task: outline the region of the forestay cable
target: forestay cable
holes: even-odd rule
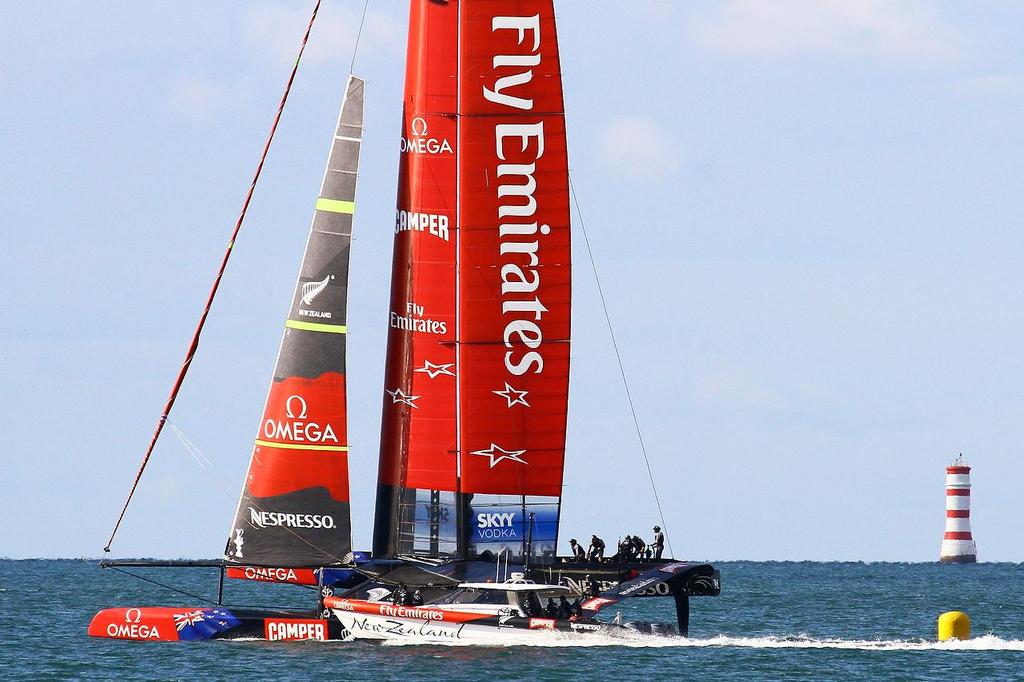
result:
[[[603,290],[577,195],[570,175],[569,182],[570,192],[586,247],[606,321],[628,403],[630,408],[639,444],[646,466],[661,522],[661,527],[664,531],[670,555],[675,557],[671,542],[671,538],[665,519],[652,470],[639,423],[637,414],[630,390],[605,296]]]
[[[317,0],[314,7],[299,49],[297,59],[294,63],[256,169],[207,300],[183,362],[157,424],[128,495],[103,551],[110,552],[111,545],[123,519],[176,399],[178,393],[198,348],[200,336],[210,311],[236,240],[239,234],[249,205],[273,140],[320,6],[322,0]]]

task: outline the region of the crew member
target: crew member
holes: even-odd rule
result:
[[[587,588],[587,594],[591,597],[596,597],[600,596],[600,590],[597,581],[588,573],[584,578],[584,582]]]
[[[411,605],[415,606],[419,606],[423,605],[424,601],[420,590],[416,589],[413,594],[410,601]]]
[[[560,620],[566,620],[572,615],[571,606],[566,597],[562,595],[559,602],[556,613],[556,618]]]
[[[558,608],[554,601],[553,597],[549,597],[548,601],[545,608],[545,615],[549,618],[557,618]]]
[[[629,561],[632,557],[633,544],[631,535],[627,535],[619,542],[617,554],[615,558],[619,561]]]
[[[580,598],[577,597],[572,603],[570,608],[571,614],[572,619],[578,619],[582,618],[583,614]]]
[[[586,557],[589,560],[600,561],[604,559],[605,542],[594,534],[592,537],[591,542]]]
[[[585,561],[587,557],[585,551],[575,538],[572,538],[569,543],[572,553],[572,559],[575,561]]]
[[[633,557],[639,560],[643,559],[646,548],[646,544],[638,535],[634,535],[632,540],[633,548]]]
[[[665,539],[660,527],[656,524],[653,528],[654,534],[654,538],[651,544],[654,554],[654,559],[659,560],[661,559],[664,548]]]

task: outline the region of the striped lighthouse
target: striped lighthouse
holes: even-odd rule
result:
[[[970,526],[970,467],[963,460],[961,454],[946,470],[946,518],[945,531],[940,553],[940,562],[945,563],[976,563],[976,545],[973,539]]]

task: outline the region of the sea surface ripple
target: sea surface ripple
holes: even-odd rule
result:
[[[442,646],[409,641],[400,645],[377,645],[357,642],[279,643],[252,641],[185,643],[137,643],[87,638],[86,629],[92,614],[106,606],[203,604],[82,560],[0,560],[0,676],[39,679],[301,679],[333,677],[369,679],[443,680],[744,679],[936,679],[1024,679],[1024,564],[941,566],[937,564],[772,562],[722,562],[723,592],[720,598],[693,598],[690,639],[639,635],[585,639],[554,637],[542,645]],[[228,603],[308,607],[316,595],[302,588],[229,581]],[[216,595],[215,569],[135,569],[138,573],[196,594]],[[963,610],[971,616],[974,636],[969,642],[935,642],[935,618],[946,610]],[[675,621],[671,600],[638,600],[621,608],[624,619]]]

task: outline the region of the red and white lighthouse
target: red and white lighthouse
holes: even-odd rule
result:
[[[945,563],[976,563],[976,545],[971,533],[970,522],[970,467],[963,460],[961,454],[946,470],[946,520],[945,531],[940,553],[940,562]]]

